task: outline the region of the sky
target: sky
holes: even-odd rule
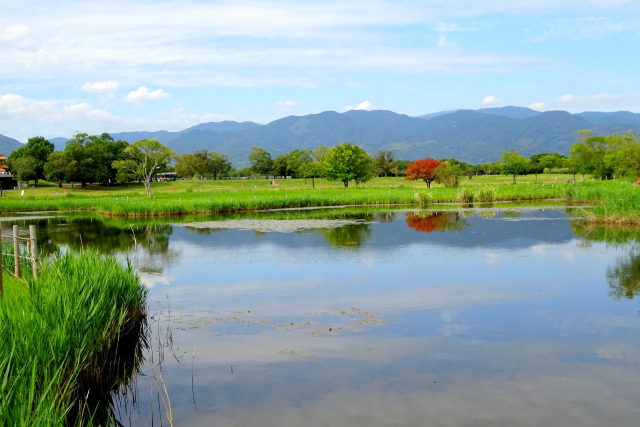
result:
[[[415,116],[446,110],[469,109],[515,105],[543,111],[564,110],[571,112],[624,110],[640,113],[640,0],[292,0],[219,1],[107,0],[103,1],[27,0],[0,0],[0,134],[24,141],[36,136],[69,138],[79,132],[93,134],[148,130],[178,131],[200,123],[227,120],[267,123],[291,115],[301,116],[329,110],[341,112],[353,109],[384,110]]]

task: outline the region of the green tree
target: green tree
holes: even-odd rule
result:
[[[434,173],[435,181],[440,183],[449,188],[459,186],[460,178],[466,174],[462,167],[458,164],[449,165],[448,163],[444,163],[434,169]]]
[[[616,134],[605,137],[608,150],[605,155],[605,162],[616,176],[631,176],[635,177],[640,176],[640,143],[630,131],[624,135]]]
[[[350,181],[355,181],[356,185],[363,181],[370,179],[373,175],[372,159],[367,152],[357,145],[348,143],[342,143],[337,146],[330,148],[324,157],[323,163],[324,167],[324,176],[331,181],[338,181],[343,183],[345,187],[348,187]]]
[[[287,156],[286,154],[277,156],[273,163],[273,171],[274,175],[281,176],[287,176],[291,174],[289,167]]]
[[[64,182],[70,182],[71,178],[74,175],[76,163],[65,154],[65,152],[54,152],[49,154],[47,162],[45,165],[45,175],[46,179],[53,182],[57,182],[60,188]]]
[[[208,171],[208,153],[206,149],[192,153],[187,153],[177,158],[175,167],[178,174],[183,177],[204,179]]]
[[[502,171],[505,175],[509,175],[513,176],[513,183],[516,184],[516,177],[519,175],[524,175],[528,173],[530,168],[530,161],[528,158],[521,156],[517,150],[511,148],[511,150],[503,152],[501,157]]]
[[[13,160],[11,164],[11,167],[18,179],[18,180],[27,182],[33,179],[35,184],[37,181],[37,172],[36,172],[38,163],[36,159],[30,156],[24,156]]]
[[[207,156],[208,158],[208,170],[214,180],[217,180],[219,177],[228,175],[232,168],[232,166],[228,159],[228,155],[213,152],[209,152]]]
[[[387,150],[377,152],[373,160],[374,173],[378,176],[382,175],[386,177],[394,173],[395,163],[395,157],[393,153]]]
[[[37,137],[29,138],[27,144],[13,151],[8,158],[8,163],[11,168],[15,170],[14,161],[17,159],[24,157],[31,157],[35,163],[33,165],[33,170],[36,175],[34,179],[36,185],[39,179],[45,179],[44,166],[50,153],[54,152],[54,144],[43,137],[39,136]]]
[[[585,130],[577,132],[581,136],[581,141],[573,145],[570,151],[569,164],[575,172],[573,173],[591,174],[595,177],[605,179],[611,177],[613,173],[613,169],[605,160],[605,156],[608,148],[607,139],[602,136],[592,136],[591,131]]]
[[[119,171],[135,180],[139,180],[143,182],[147,193],[147,197],[152,198],[151,182],[158,170],[167,165],[175,155],[174,151],[160,143],[155,138],[140,140],[125,148],[124,153],[124,160],[118,160],[113,162],[113,166]]]
[[[249,160],[251,165],[251,169],[255,174],[259,175],[263,175],[267,176],[272,174],[273,170],[274,163],[270,153],[262,148],[257,147],[253,147],[249,155]]]
[[[64,152],[70,161],[76,162],[72,176],[68,178],[72,182],[80,182],[83,187],[87,184],[96,182],[106,184],[117,179],[117,171],[113,166],[113,162],[124,158],[124,149],[129,145],[124,141],[115,141],[109,134],[104,133],[99,136],[90,136],[85,133],[78,133],[72,139],[67,142]]]
[[[313,159],[312,152],[307,149],[295,149],[286,155],[287,161],[288,169],[291,175],[295,177],[302,177],[306,179],[308,170],[308,165],[312,163]]]
[[[404,160],[396,160],[395,159],[394,164],[392,171],[394,172],[395,176],[399,176],[400,175],[404,176],[407,167],[411,162],[412,161]]]

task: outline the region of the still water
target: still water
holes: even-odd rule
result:
[[[134,386],[136,393],[121,404],[119,419],[125,425],[217,426],[635,426],[640,423],[639,338],[640,249],[634,236],[605,229],[585,230],[562,208],[511,208],[433,212],[410,210],[366,210],[290,211],[218,221],[202,218],[152,224],[92,218],[63,217],[37,220],[40,245],[76,249],[92,246],[131,261],[150,290],[149,351]]]

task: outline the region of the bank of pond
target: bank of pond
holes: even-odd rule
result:
[[[342,220],[345,226],[318,230],[330,246],[355,247],[364,243],[369,235],[367,224],[390,222],[403,214],[407,226],[419,232],[458,232],[469,226],[466,218],[471,215],[517,216],[521,205],[503,200],[534,199],[527,206],[545,205],[549,199],[556,199],[555,205],[572,202],[573,207],[567,208],[575,235],[596,241],[620,242],[639,241],[637,228],[603,227],[597,223],[613,222],[619,225],[639,224],[640,188],[623,182],[588,182],[590,183],[503,186],[482,195],[480,186],[472,199],[461,205],[455,189],[424,190],[433,196],[420,198],[415,189],[368,189],[326,190],[322,192],[298,192],[296,200],[290,193],[251,192],[229,213],[212,217],[210,210],[193,208],[213,202],[202,198],[221,199],[232,195],[206,195],[178,201],[178,206],[193,204],[178,217],[168,218],[158,214],[157,205],[166,202],[166,213],[176,213],[176,195],[154,201],[121,195],[107,210],[96,209],[93,213],[64,212],[64,227],[60,227],[61,216],[43,214],[39,220],[34,215],[14,216],[13,222],[28,221],[37,223],[40,250],[44,253],[45,263],[37,280],[27,273],[23,292],[6,292],[0,304],[0,425],[33,426],[114,424],[114,399],[126,391],[141,366],[143,351],[147,345],[146,324],[148,291],[130,264],[111,256],[115,254],[129,254],[138,246],[153,254],[167,254],[173,223],[199,234],[217,233],[219,228],[210,223],[201,228],[198,223],[250,220],[297,221]],[[51,200],[13,199],[14,207],[55,210],[87,211],[90,205],[81,195]],[[284,209],[264,211],[273,208],[326,206],[322,203],[333,205],[365,205],[360,207],[312,209]],[[630,299],[640,293],[637,287],[621,286],[616,295]],[[124,217],[129,207],[134,213],[136,207],[147,208],[138,218]],[[107,208],[108,197],[94,199],[95,206]],[[402,204],[406,206],[382,210],[377,204]],[[83,200],[75,209],[64,203]],[[265,229],[254,228],[257,234]]]
[[[118,394],[125,391],[130,380],[137,371],[145,343],[144,332],[146,321],[146,290],[132,269],[122,266],[118,261],[92,250],[55,256],[42,266],[40,279],[25,275],[28,293],[17,296],[6,293],[0,301],[0,376],[0,425],[19,426],[103,425],[114,424],[112,408]]]
[[[228,187],[216,187],[212,184],[190,183],[175,187],[167,183],[160,183],[153,197],[149,198],[140,191],[128,191],[122,188],[103,188],[99,191],[72,190],[40,192],[32,190],[20,194],[15,192],[0,201],[0,212],[69,211],[98,213],[105,216],[142,218],[199,214],[215,215],[228,213],[280,209],[291,209],[315,207],[350,206],[416,205],[422,207],[439,203],[480,203],[506,201],[547,200],[561,201],[571,204],[592,204],[594,208],[584,212],[585,218],[592,222],[629,225],[640,225],[640,191],[637,184],[622,180],[605,181],[559,182],[530,182],[514,184],[497,184],[463,185],[458,188],[435,187],[429,188],[405,187],[401,184],[384,186],[358,186],[351,188],[317,188],[247,186],[240,189]]]

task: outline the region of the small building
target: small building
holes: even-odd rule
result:
[[[7,166],[5,162],[8,159],[4,156],[0,154],[0,185],[2,190],[13,189],[17,189],[19,185],[17,179],[11,175]]]
[[[5,156],[1,155],[0,156],[0,174],[9,175],[9,171],[8,167],[5,163],[7,159]]]

